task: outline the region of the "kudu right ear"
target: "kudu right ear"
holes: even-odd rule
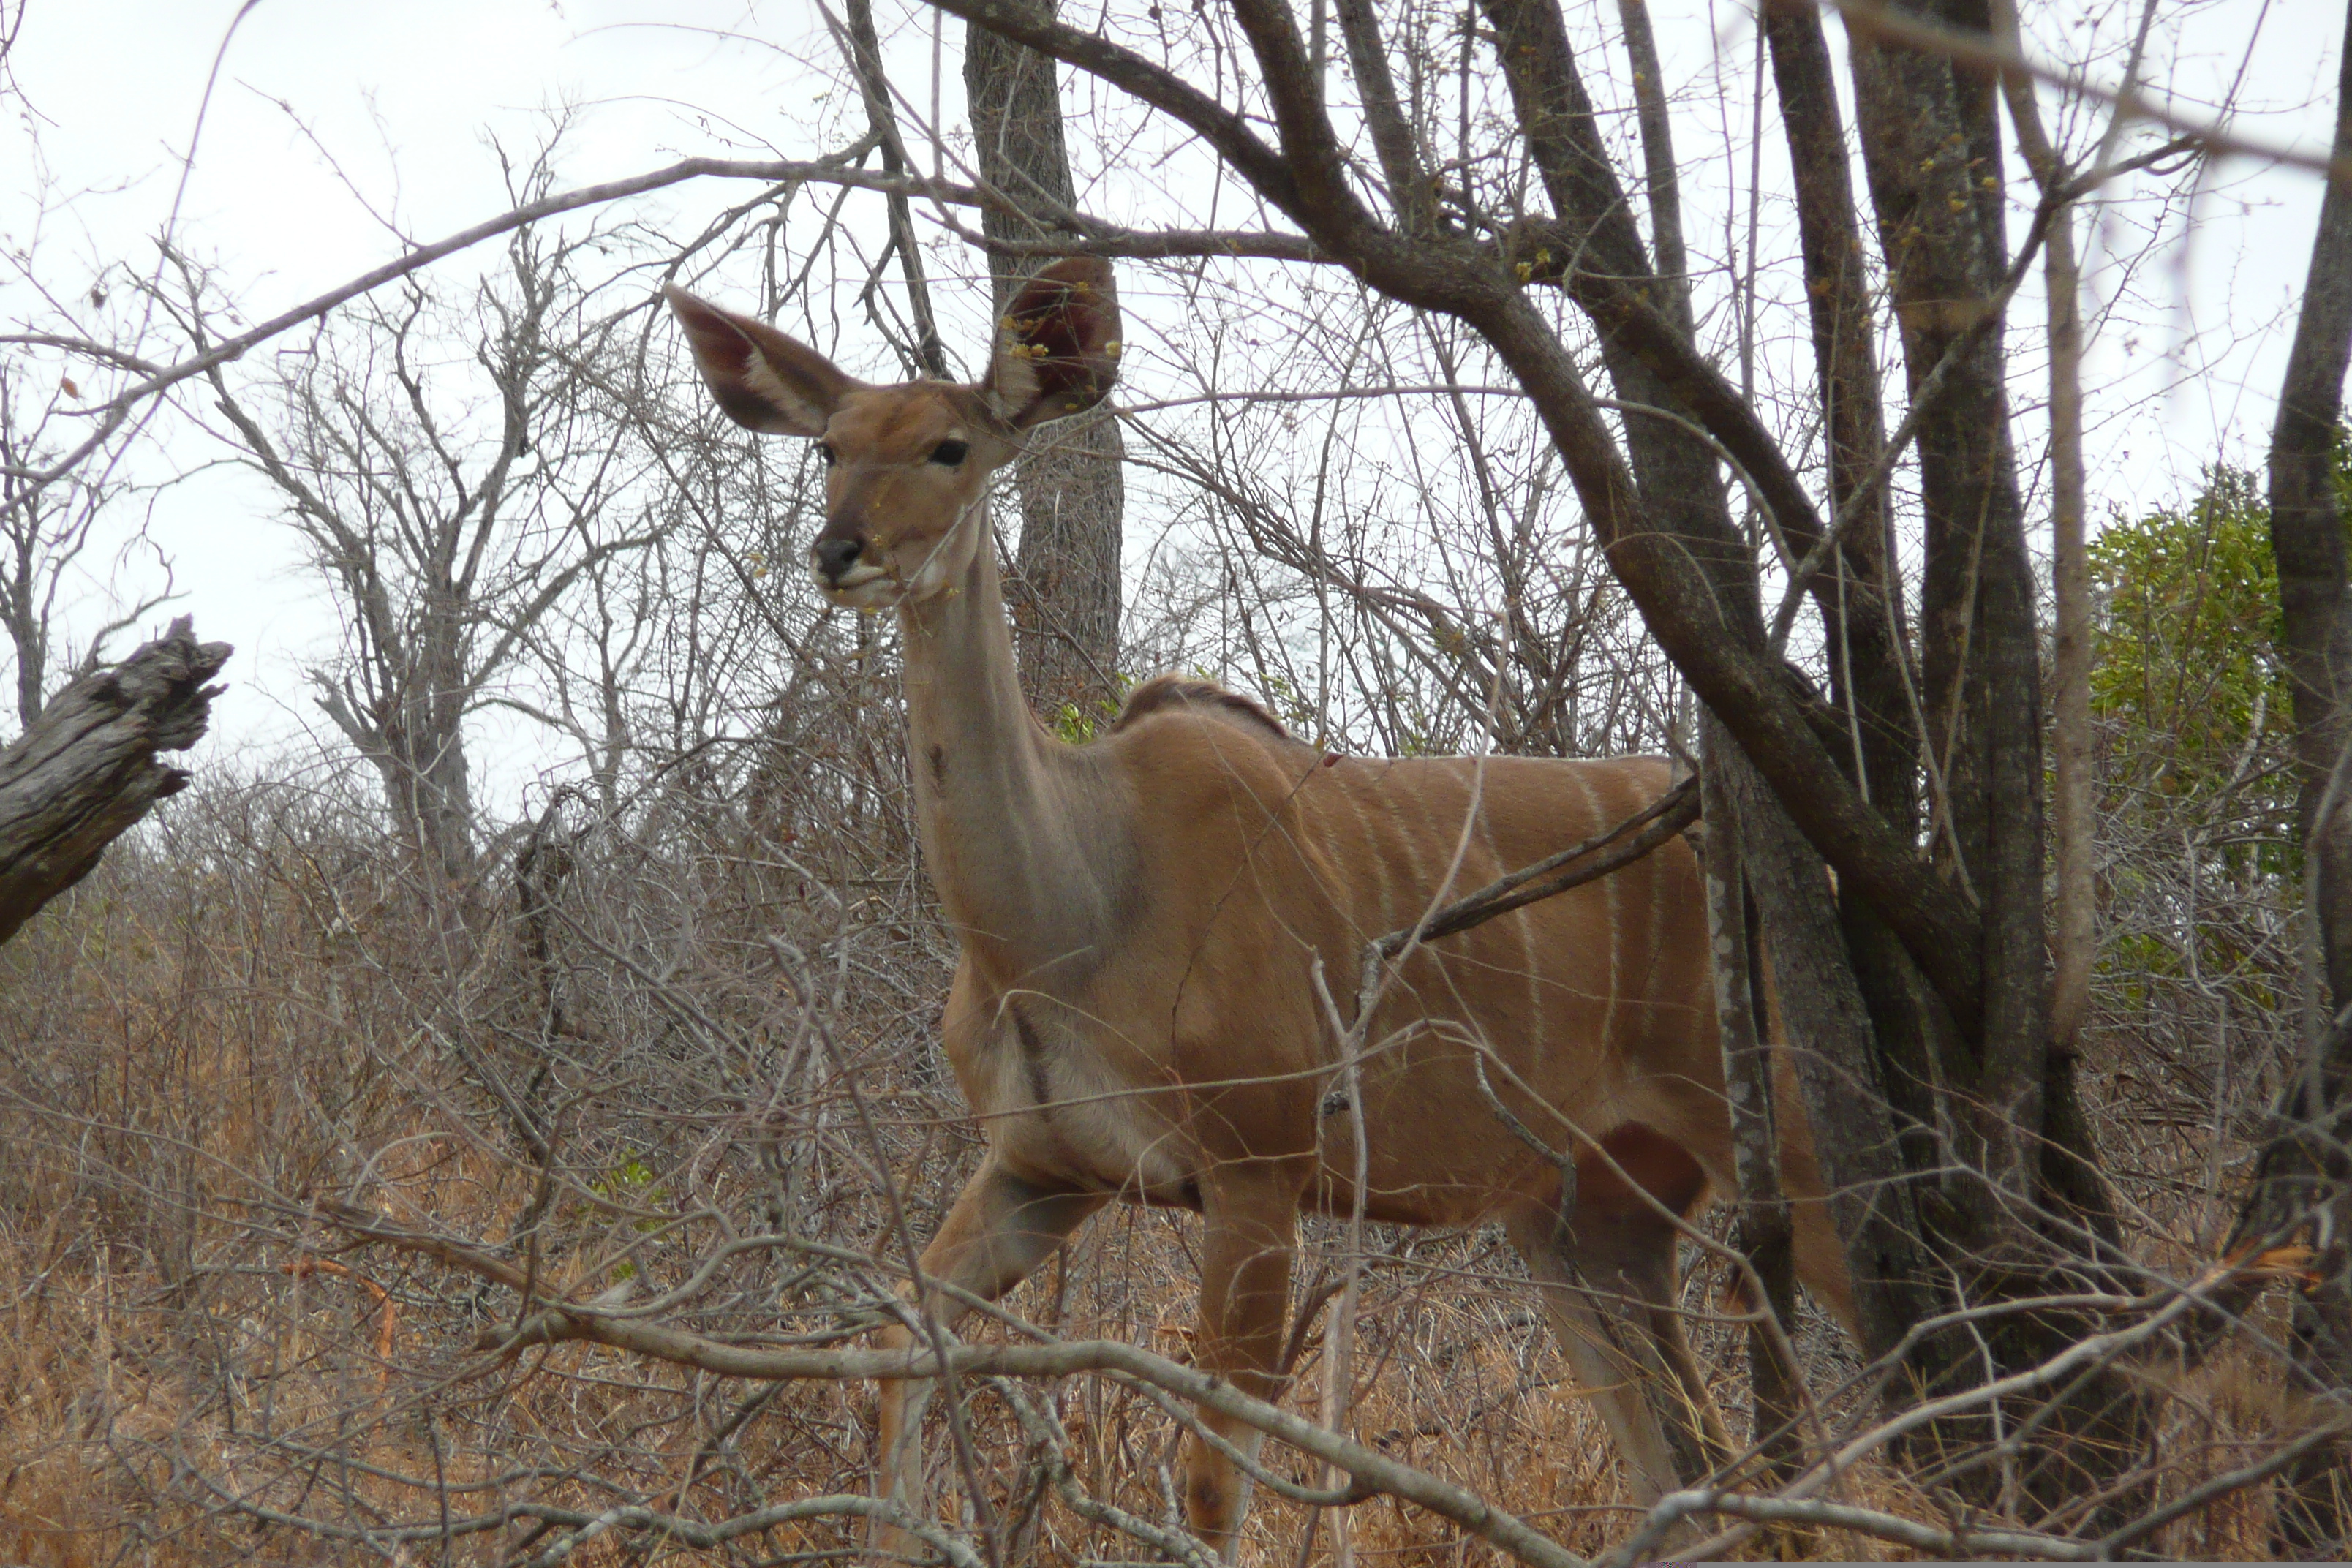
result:
[[[813,437],[821,437],[844,395],[862,386],[814,351],[759,321],[720,310],[672,284],[664,293],[687,336],[700,372],[722,410],[741,426],[755,431]]]
[[[992,413],[1016,430],[1077,414],[1101,401],[1117,381],[1121,319],[1108,260],[1082,255],[1055,262],[1028,281],[1012,302],[1002,323],[1003,338],[982,389]]]

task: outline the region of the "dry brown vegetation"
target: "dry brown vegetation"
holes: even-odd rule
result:
[[[706,1527],[784,1503],[866,1489],[872,1385],[729,1380],[592,1344],[511,1347],[516,1293],[423,1249],[357,1245],[338,1205],[479,1249],[576,1300],[648,1308],[662,1323],[765,1345],[849,1343],[904,1268],[893,1201],[919,1241],[973,1163],[979,1142],[936,1054],[933,1026],[952,959],[906,846],[900,759],[838,715],[874,693],[852,684],[813,695],[792,742],[744,747],[729,766],[672,770],[616,822],[570,795],[504,843],[471,888],[421,875],[337,785],[208,782],[0,953],[0,1110],[11,1177],[0,1205],[6,1322],[0,1331],[0,1558],[37,1564],[530,1561],[623,1504]],[[1376,1236],[1357,1352],[1356,1431],[1381,1451],[1458,1482],[1593,1553],[1631,1526],[1603,1434],[1571,1390],[1496,1235]],[[2094,1099],[2148,1268],[2189,1274],[2211,1256],[2267,1081],[2211,1077],[2212,1010],[2265,976],[2259,954],[2240,973],[2162,984],[2142,970],[2102,987]],[[1191,1218],[1115,1208],[1011,1300],[1028,1321],[1064,1338],[1122,1340],[1183,1359],[1192,1310]],[[2270,1313],[2200,1369],[2143,1368],[2168,1392],[2156,1462],[2159,1496],[2175,1497],[2271,1449],[2286,1425]],[[1176,1417],[1132,1385],[1077,1376],[1019,1391],[1058,1419],[1078,1487],[1150,1521],[1171,1516]],[[997,1383],[966,1385],[972,1450],[1004,1539],[1050,1563],[1135,1558],[1138,1543],[1079,1517],[1054,1489]],[[1491,1560],[1450,1522],[1386,1498],[1356,1509],[1354,1549],[1367,1562],[1433,1564]],[[2177,1556],[2257,1556],[2270,1526],[2259,1485],[2188,1514],[2157,1541]],[[1878,1417],[1847,1343],[1810,1316],[1799,1335],[1831,1429],[1860,1430]],[[1696,1266],[1685,1299],[1736,1424],[1745,1402],[1744,1332],[1723,1311],[1721,1269]],[[835,1515],[788,1522],[707,1550],[745,1564],[849,1551],[863,1521]],[[1288,1564],[1310,1552],[1310,1509],[1261,1496],[1245,1558]],[[1876,1463],[1844,1483],[1842,1500],[1935,1522],[1946,1508]],[[578,1563],[697,1555],[691,1540],[617,1529],[571,1552]],[[1310,1229],[1298,1293],[1311,1309],[1328,1301],[1343,1233]],[[1321,1381],[1319,1321],[1297,1334],[1293,1404],[1311,1413]],[[1886,1542],[1816,1531],[1783,1544],[1815,1556],[1885,1556]],[[1272,1449],[1276,1468],[1314,1481],[1299,1457]],[[960,1474],[943,1426],[934,1472]]]
[[[1801,5],[1758,12],[1753,101],[1667,104],[1644,8],[1480,1],[1104,12],[1100,37],[987,0],[933,0],[1056,56],[1057,173],[1001,169],[939,103],[945,23],[924,7],[877,23],[853,0],[837,58],[805,58],[817,163],[716,163],[555,190],[565,125],[506,168],[514,208],[263,326],[179,231],[151,269],[50,286],[51,260],[10,254],[41,303],[12,321],[8,350],[70,378],[37,410],[2,365],[0,518],[22,563],[5,619],[27,721],[67,634],[48,604],[160,409],[245,465],[302,534],[342,636],[309,672],[338,748],[218,755],[200,781],[0,950],[0,1564],[815,1563],[859,1556],[868,1535],[874,1386],[847,1371],[972,1166],[982,1144],[936,1043],[956,936],[937,920],[917,849],[888,625],[826,612],[796,564],[814,532],[817,460],[799,444],[755,447],[722,426],[654,322],[654,285],[679,280],[732,301],[885,381],[984,352],[999,285],[1038,255],[1074,245],[1118,258],[1135,403],[1121,415],[1133,505],[1047,535],[1029,512],[1013,562],[1018,650],[1066,738],[1083,740],[1131,679],[1174,668],[1223,680],[1306,737],[1358,753],[1699,752],[1713,784],[1752,763],[1714,933],[1776,963],[1811,940],[1823,986],[1773,989],[1798,1046],[1834,1068],[1801,1086],[1825,1158],[1852,1157],[1850,1250],[1895,1246],[1936,1279],[1858,1274],[1866,1352],[1798,1303],[1801,1408],[1693,1525],[1729,1551],[1787,1555],[2258,1556],[2352,1521],[2341,1488],[2352,1383],[2352,876],[2329,884],[2342,909],[2299,909],[2308,825],[2332,812],[2351,866],[2352,817],[2327,783],[2352,708],[2288,668],[2325,649],[2278,615],[2283,571],[2352,638],[2343,501],[2322,470],[2341,401],[2306,397],[2296,490],[2213,481],[2088,594],[2063,567],[2042,595],[2045,514],[2084,477],[2056,411],[2081,364],[2007,319],[2046,241],[2050,288],[2108,299],[2071,271],[2079,208],[2112,198],[2187,255],[2228,118],[2161,138],[2133,120],[2131,9],[2081,8],[2084,81],[2011,71],[2010,134],[2037,92],[2064,113],[2035,178],[2000,168],[2003,126],[1986,63],[2015,65],[1997,5],[1847,9],[1842,68]],[[1503,1510],[1570,1553],[1625,1556],[1645,1525],[1494,1231],[1307,1226],[1284,1408],[1321,1420],[1328,1353],[1355,1446],[1269,1443],[1243,1558],[1263,1568],[1503,1562],[1484,1510]],[[963,1568],[1204,1560],[1181,1532],[1178,1441],[1195,1320],[1188,1215],[1111,1208],[971,1333],[979,1344],[1150,1352],[1054,1376],[973,1370],[952,1379],[928,1432],[931,1546]],[[1685,1246],[1687,1314],[1736,1443],[1748,1440],[1761,1328],[1732,1295],[1727,1242],[1767,1264],[1726,1210]],[[663,233],[618,203],[707,175],[759,181]],[[493,712],[531,734],[548,774],[520,791],[488,761]],[[1056,627],[1055,551],[1127,567]],[[2213,1272],[2234,1242],[2273,1247],[2263,1292]],[[1351,1351],[1324,1339],[1343,1275],[1364,1279]],[[1685,232],[1676,164],[1729,171]],[[2060,675],[2053,626],[2088,628],[2097,670]],[[2090,975],[2087,1024],[2076,1036],[2049,977]],[[1884,1440],[1920,1394],[1952,1402],[1934,1428]],[[2119,284],[2104,331],[2165,316]],[[1777,1207],[1777,1176],[1742,1169],[1749,1219]],[[505,247],[471,279],[442,263],[466,245]],[[1435,1478],[1468,1506],[1423,1507],[1400,1489]]]

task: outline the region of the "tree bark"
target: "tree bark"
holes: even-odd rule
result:
[[[2299,774],[2298,823],[2305,840],[2316,852],[2321,972],[2337,1005],[2352,996],[2352,851],[2342,788],[2326,823],[2319,809],[2352,729],[2352,705],[2346,701],[2346,682],[2352,678],[2352,595],[2347,595],[2347,535],[2332,472],[2352,338],[2352,185],[2340,178],[2330,182],[2325,196],[2270,451],[2270,528],[2279,574]],[[2352,153],[2352,50],[2341,75],[2335,149],[2338,159]]]
[[[1705,829],[1704,869],[1717,1015],[1738,1191],[1736,1241],[1755,1278],[1741,1283],[1748,1310],[1759,1316],[1748,1333],[1753,1415],[1750,1436],[1767,1478],[1793,1474],[1798,1453],[1796,1424],[1803,1401],[1801,1370],[1780,1353],[1781,1333],[1796,1321],[1792,1218],[1780,1167],[1769,1034],[1755,960],[1762,922],[1753,915],[1743,859],[1743,836],[1732,771],[1747,766],[1727,731],[1708,714],[1702,722],[1702,792]]]
[[[157,752],[187,750],[205,732],[211,700],[224,688],[205,684],[230,658],[229,644],[195,642],[189,617],[180,617],[161,638],[138,648],[119,666],[83,676],[57,696],[25,733],[0,754],[0,942],[8,940],[46,903],[89,874],[110,843],[142,818],[158,800],[184,789],[191,775],[157,759]]]
[[[1111,411],[1101,408],[1040,430],[1013,470],[1022,519],[1013,580],[1008,586],[1024,689],[1050,721],[1068,707],[1092,721],[1105,701],[1116,702],[1122,584],[1124,438]],[[1076,193],[1065,140],[1056,61],[976,24],[967,27],[964,75],[981,178],[1017,210],[989,205],[982,213],[998,316],[1045,258],[1006,247],[1067,237]],[[1017,0],[1036,20],[1053,19],[1054,0]]]
[[[1927,544],[1921,590],[1922,703],[1944,788],[1933,825],[1939,865],[1981,910],[1981,1027],[1953,1086],[1977,1106],[1970,1132],[1986,1175],[2015,1198],[2030,1198],[2037,1184],[2046,1043],[2041,702],[2033,578],[2025,546],[2005,395],[2003,331],[1998,323],[1966,346],[1950,384],[1916,426]],[[1858,126],[1912,395],[1991,305],[2006,266],[1998,124],[1990,84],[1938,55],[1880,45],[1856,34],[1852,47]],[[1950,0],[1923,10],[1940,22],[1984,33],[1989,20],[1973,0]],[[1990,1197],[1975,1206],[1989,1242],[2000,1226]]]
[[[1848,960],[1822,858],[1791,824],[1768,784],[1735,746],[1709,752],[1737,816],[1741,863],[1767,942],[1765,960],[1793,1071],[1806,1109],[1823,1184],[1844,1247],[1863,1345],[1873,1358],[1890,1353],[1912,1326],[1937,1310],[1938,1262],[1927,1248],[1913,1183],[1908,1176],[1869,1010]]]
[[[2352,1005],[2352,812],[2347,812],[2345,757],[2352,734],[2352,591],[2347,591],[2347,520],[2336,475],[2347,368],[2352,368],[2352,181],[2337,176],[2326,187],[2270,449],[2270,536],[2279,575],[2299,782],[2297,819],[2308,882],[2310,984],[2328,1000],[2309,1020],[2305,1059],[2287,1091],[2282,1135],[2266,1150],[2232,1247],[2315,1219],[2326,1247],[2314,1266],[2319,1283],[2294,1301],[2293,1335],[2298,1380],[2337,1405],[2352,1397],[2352,1258],[2344,1227],[2352,1218],[2352,1165],[2345,1139],[2352,1106],[2352,1039],[2328,1021]],[[2274,1548],[2283,1558],[2334,1557],[2352,1542],[2352,1478],[2341,1441],[2311,1449],[2283,1477]],[[2352,12],[2347,12],[2334,150],[2339,166],[2352,153]]]
[[[1881,460],[1885,444],[1869,278],[1849,168],[1847,143],[1820,11],[1812,5],[1780,3],[1767,8],[1764,24],[1795,184],[1810,320],[1828,449],[1829,491],[1833,507],[1842,513]],[[1841,535],[1838,565],[1845,587],[1832,615],[1824,605],[1833,700],[1852,729],[1858,786],[1880,814],[1908,830],[1916,826],[1917,750],[1905,685],[1899,591],[1892,571],[1891,511],[1882,485]]]
[[[1893,514],[1884,485],[1855,501],[1884,458],[1885,443],[1872,289],[1831,56],[1817,6],[1783,1],[1767,6],[1764,26],[1794,183],[1818,387],[1828,437],[1828,489],[1837,513],[1860,506],[1841,536],[1835,563],[1841,593],[1822,606],[1834,703],[1851,742],[1842,758],[1868,804],[1908,837],[1918,831],[1920,741],[1913,713],[1899,578],[1894,570]],[[1950,1152],[1933,1131],[1946,1121],[1936,1094],[1952,1022],[1873,901],[1843,886],[1838,901],[1839,924],[1875,1038],[1881,1083],[1905,1134],[1907,1164],[1916,1173],[1936,1171]]]
[[[2053,823],[2056,879],[2051,1049],[2063,1056],[2074,1053],[2088,1001],[2089,977],[2095,952],[2092,879],[2092,756],[2089,695],[2092,653],[2090,588],[2084,520],[2085,486],[2080,375],[2082,339],[2074,213],[2070,204],[2053,215],[2045,241],[2044,268],[2051,385],[2052,563],[2055,626],[2053,663]],[[2002,86],[2020,148],[2046,202],[2069,176],[2042,123],[2032,79],[2021,70],[2003,74]],[[2002,44],[2015,51],[2021,39],[2014,0],[1995,0],[1994,13]]]
[[[2002,163],[1993,79],[1937,53],[1875,43],[1858,32],[1852,42],[1857,124],[1913,400],[1949,357],[1948,384],[1916,420],[1926,546],[1921,595],[1921,684],[1937,864],[1981,911],[1979,1023],[1944,1038],[1933,1062],[1964,1181],[1946,1184],[1935,1220],[1936,1249],[1978,1299],[2044,1293],[2052,1268],[2079,1266],[2116,1234],[2068,1058],[2050,1051],[2039,627],[2006,400],[2002,321],[1987,322],[2007,272]],[[2140,1391],[2109,1369],[2079,1381],[2034,1415],[2043,1432],[2017,1481],[2053,1518],[2074,1519],[2088,1505],[2113,1520],[2136,1501],[2110,1483],[2139,1464],[2150,1435]],[[1986,1338],[1995,1365],[2031,1365],[2089,1331],[2075,1314],[2035,1311],[2009,1318]],[[1962,1485],[1990,1492],[2000,1483],[1983,1455],[1990,1430],[1964,1420],[1935,1433]],[[1897,0],[1896,6],[1967,33],[1990,31],[1987,0]]]

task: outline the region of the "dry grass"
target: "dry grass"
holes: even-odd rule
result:
[[[580,1344],[485,1355],[515,1317],[514,1294],[418,1253],[353,1247],[312,1205],[342,1199],[415,1229],[472,1241],[575,1292],[676,1289],[720,1237],[785,1230],[879,1267],[782,1250],[744,1253],[669,1317],[700,1331],[854,1338],[860,1304],[891,1287],[895,1252],[854,1079],[918,1234],[928,1234],[978,1149],[930,1041],[951,951],[908,873],[894,757],[863,766],[863,816],[765,780],[756,814],[682,791],[649,805],[632,835],[558,814],[540,863],[538,926],[518,906],[509,844],[476,890],[419,886],[359,816],[278,785],[199,791],[0,954],[0,1133],[9,1155],[0,1209],[0,1561],[60,1568],[113,1564],[520,1562],[555,1539],[530,1516],[447,1541],[367,1539],[366,1531],[540,1506],[590,1514],[625,1501],[715,1521],[782,1500],[866,1489],[873,1393],[856,1383],[750,1387]],[[1487,1233],[1379,1237],[1359,1347],[1357,1428],[1390,1454],[1474,1489],[1592,1553],[1631,1524],[1602,1431],[1537,1322],[1507,1247]],[[1184,1353],[1192,1313],[1189,1218],[1115,1209],[1012,1302],[1039,1325]],[[2189,1263],[2213,1235],[2210,1144],[2183,1131],[2182,1085],[2140,1093],[2113,1067],[2098,1081],[2151,1264]],[[2158,1489],[2172,1497],[2263,1452],[2289,1423],[2259,1335],[2190,1371],[2147,1370],[2166,1389]],[[1160,1408],[1105,1379],[1070,1379],[1046,1389],[1087,1489],[1150,1519],[1169,1514],[1176,1426]],[[1046,1497],[1006,1406],[983,1384],[967,1391],[984,1483],[1012,1537],[1043,1564],[1135,1559],[1140,1549]],[[1355,1552],[1367,1563],[1433,1566],[1495,1560],[1444,1521],[1381,1499],[1354,1510]],[[2270,1508],[2259,1486],[2189,1514],[2156,1543],[2182,1557],[2259,1556]],[[1696,1268],[1686,1302],[1727,1411],[1744,1408],[1745,1340],[1711,1313],[1723,1281]],[[820,1519],[746,1537],[710,1554],[746,1563],[847,1551],[855,1521]],[[1261,1495],[1243,1559],[1277,1568],[1299,1562],[1308,1510]],[[1932,1521],[1945,1511],[1889,1468],[1849,1476],[1841,1500]],[[570,1557],[594,1565],[696,1554],[678,1542],[613,1531]],[[1758,1544],[1811,1557],[1882,1558],[1885,1542],[1820,1531]],[[1818,1389],[1852,1376],[1851,1352],[1818,1323],[1801,1336]],[[1339,1258],[1334,1231],[1309,1226],[1300,1287]],[[1307,1409],[1322,1380],[1319,1334],[1307,1340],[1292,1401]],[[809,991],[850,1073],[842,1075],[791,994]],[[1823,1412],[1833,1428],[1868,1421],[1867,1402],[1851,1395]],[[933,1423],[933,1473],[958,1473],[943,1423]]]

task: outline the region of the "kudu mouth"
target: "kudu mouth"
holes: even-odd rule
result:
[[[809,577],[820,593],[835,605],[868,612],[894,607],[905,595],[905,589],[887,566],[865,558],[872,551],[869,544],[856,558],[828,560],[821,553],[828,542],[821,540],[810,549]]]
[[[811,580],[828,601],[837,605],[869,613],[892,608],[908,601],[929,599],[950,588],[946,553],[985,505],[984,495],[961,507],[912,569],[901,570],[894,542],[886,543],[864,527],[828,526],[809,546],[808,568]]]
[[[882,553],[862,530],[855,532],[828,530],[813,542],[808,552],[810,575],[819,589],[837,603],[851,603],[847,596],[892,575]]]

